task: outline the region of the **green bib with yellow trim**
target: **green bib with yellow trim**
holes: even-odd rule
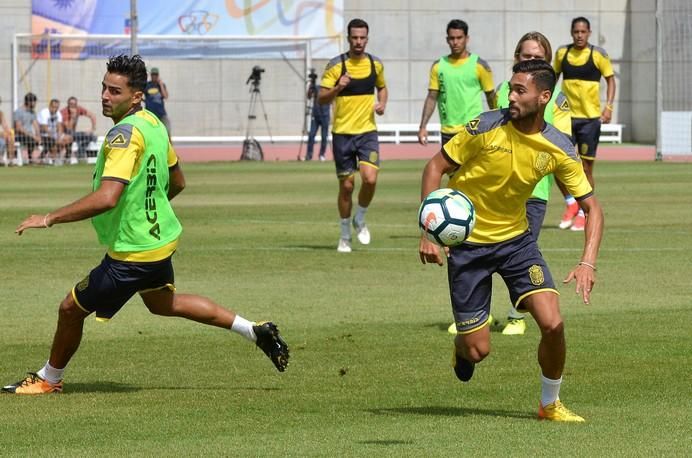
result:
[[[479,56],[475,54],[470,54],[467,61],[459,66],[454,66],[450,61],[448,56],[442,57],[438,63],[439,92],[438,97],[438,110],[441,126],[452,126],[463,125],[480,114],[483,109],[481,97],[482,89],[476,69]]]
[[[169,140],[165,129],[162,124],[154,125],[144,118],[133,114],[121,120],[110,132],[102,147],[97,159],[93,181],[93,190],[99,189],[106,161],[105,152],[107,141],[111,148],[121,145],[125,146],[131,140],[123,135],[124,129],[118,132],[117,126],[128,125],[136,127],[144,137],[145,147],[140,160],[138,169],[125,187],[116,207],[92,218],[92,223],[97,233],[99,242],[118,252],[136,252],[152,250],[163,246],[177,239],[183,230],[168,200],[169,174],[167,159]]]

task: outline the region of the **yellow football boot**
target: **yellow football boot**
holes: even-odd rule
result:
[[[585,422],[585,419],[566,408],[558,398],[555,402],[544,407],[539,404],[538,418],[547,420],[563,422]]]

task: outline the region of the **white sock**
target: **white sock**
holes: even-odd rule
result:
[[[567,195],[566,197],[565,195],[565,202],[568,206],[576,203],[576,199],[572,196],[571,195]]]
[[[52,384],[56,384],[60,382],[63,378],[64,373],[65,369],[58,369],[51,366],[48,361],[47,361],[43,368],[37,372],[38,376]]]
[[[252,342],[256,342],[257,338],[252,327],[256,324],[245,319],[238,315],[236,315],[231,327],[231,331],[238,333]]]
[[[507,315],[508,319],[524,319],[524,314],[517,311],[515,307],[511,307]]]
[[[365,218],[365,214],[367,211],[367,207],[362,207],[358,204],[356,213],[354,219],[355,223],[360,226],[363,224]]]
[[[559,399],[559,394],[562,378],[555,380],[547,378],[541,374],[541,405],[544,407],[555,402],[555,401]]]
[[[578,214],[578,216],[583,217],[585,216],[585,214],[583,210],[583,209],[580,208]]]
[[[341,239],[351,240],[351,237],[350,218],[342,218],[340,221],[341,235]]]

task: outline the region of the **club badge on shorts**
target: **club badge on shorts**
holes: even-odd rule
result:
[[[531,283],[536,286],[542,285],[545,280],[544,274],[541,266],[537,265],[532,265],[528,270]]]

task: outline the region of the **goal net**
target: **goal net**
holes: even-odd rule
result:
[[[689,81],[689,76],[692,72],[692,15],[692,4],[687,0],[666,0],[657,2],[657,111],[658,115],[657,159],[687,156],[692,158],[692,87]]]
[[[326,41],[334,42],[337,37],[264,36],[205,36],[139,35],[137,41],[137,53],[143,57],[149,68],[157,66],[170,94],[166,107],[174,135],[208,137],[243,136],[249,121],[250,89],[248,78],[255,66],[263,68],[258,119],[267,118],[273,135],[300,134],[304,123],[303,117],[296,114],[305,112],[307,76],[313,66],[312,51]],[[130,35],[64,35],[48,33],[43,35],[15,34],[12,63],[14,108],[21,105],[25,94],[32,91],[38,98],[37,110],[45,107],[52,98],[59,99],[63,108],[68,97],[76,96],[80,104],[98,116],[98,132],[104,132],[109,126],[109,120],[101,118],[100,90],[106,61],[111,55],[132,54]],[[265,123],[258,123],[255,129],[266,132]]]

